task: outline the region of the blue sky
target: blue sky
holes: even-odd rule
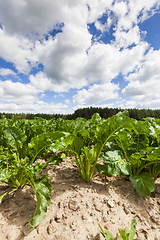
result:
[[[124,1],[118,0],[61,0],[57,1],[49,0],[0,0],[0,112],[25,113],[59,113],[64,114],[73,113],[76,109],[86,107],[108,107],[160,109],[160,4],[159,0],[128,0]]]

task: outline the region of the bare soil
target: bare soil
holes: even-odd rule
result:
[[[131,225],[131,221],[133,218],[137,220],[137,230],[135,238],[154,240],[160,240],[160,179],[156,180],[155,185],[155,190],[151,197],[147,197],[139,196],[134,189],[129,181],[128,177],[114,178],[108,178],[98,175],[88,183],[84,182],[81,178],[78,168],[74,161],[74,157],[67,157],[65,161],[55,166],[48,166],[43,172],[43,174],[48,174],[53,188],[51,195],[51,203],[44,219],[35,229],[31,231],[28,222],[33,217],[36,205],[35,196],[32,188],[28,185],[5,197],[0,207],[0,240],[8,239],[13,240],[30,240],[34,239],[39,240],[74,240],[104,240],[99,227],[98,222],[104,229],[108,229],[116,240],[119,235],[118,228],[122,228],[124,230]],[[5,191],[6,187],[4,184],[0,184],[0,195]]]

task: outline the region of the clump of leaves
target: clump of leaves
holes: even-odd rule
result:
[[[137,223],[136,219],[132,219],[131,224],[131,229],[130,229],[127,227],[125,231],[125,232],[120,228],[118,228],[118,230],[121,236],[119,236],[117,240],[141,240],[139,239],[134,239],[134,237],[136,233],[136,227]],[[98,224],[101,230],[102,235],[103,235],[106,240],[114,240],[112,233],[111,234],[109,230],[103,230],[101,226],[99,225],[101,224]]]
[[[49,182],[49,176],[44,174],[41,178],[36,175],[41,172],[45,168],[49,165],[53,165],[58,163],[64,160],[60,157],[56,156],[52,156],[49,161],[44,163],[40,162],[34,163],[39,153],[53,142],[62,140],[65,133],[57,132],[53,132],[41,134],[31,138],[29,143],[27,137],[24,130],[13,126],[5,128],[3,132],[3,136],[6,140],[5,145],[0,147],[0,181],[8,185],[10,189],[0,196],[0,203],[7,194],[21,188],[27,184],[29,184],[32,186],[35,193],[36,194],[37,204],[34,216],[29,223],[31,229],[35,228],[44,218],[47,208],[50,204],[50,195],[52,188],[51,184]]]
[[[125,126],[129,124],[130,124],[129,121],[128,112],[126,111],[122,113],[120,112],[116,115],[112,116],[111,118],[105,119],[101,119],[101,118],[98,113],[97,113],[93,115],[91,120],[87,121],[84,126],[80,128],[77,121],[77,125],[74,127],[78,129],[78,131],[73,135],[71,134],[70,142],[67,143],[66,148],[69,151],[73,152],[75,156],[77,165],[80,171],[83,180],[87,182],[89,182],[94,176],[94,171],[97,166],[97,162],[102,150],[107,142],[111,142],[113,140],[113,136],[121,129]],[[79,122],[80,126],[82,126],[81,122]]]
[[[153,191],[155,186],[153,177],[154,178],[160,177],[160,151],[158,130],[156,131],[153,123],[148,120],[142,121],[138,121],[130,118],[130,126],[125,126],[118,132],[114,136],[113,142],[109,144],[105,145],[105,152],[100,154],[102,155],[100,157],[104,164],[97,164],[97,170],[102,174],[109,176],[113,176],[130,175],[129,178],[133,186],[139,195],[150,196]],[[160,129],[160,126],[156,125],[156,129]]]

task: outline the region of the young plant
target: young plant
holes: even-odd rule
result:
[[[105,240],[114,240],[112,233],[108,230],[103,230],[100,224],[98,224],[101,230],[102,235],[104,236]]]
[[[72,136],[70,139],[71,142],[67,144],[66,148],[68,151],[72,151],[75,154],[76,162],[78,166],[83,180],[87,182],[89,182],[94,176],[94,171],[99,157],[102,151],[102,150],[107,142],[112,141],[114,135],[121,129],[129,124],[129,119],[127,116],[127,111],[126,111],[122,113],[120,112],[112,117],[107,119],[108,120],[103,119],[102,120],[98,114],[94,114],[91,120],[86,122],[86,127],[82,129],[83,130],[77,132],[77,134]]]
[[[108,151],[101,156],[101,161],[102,159],[104,164],[100,165],[96,165],[99,172],[108,176],[112,175],[116,177],[122,175],[130,175],[130,180],[133,186],[139,195],[150,196],[154,189],[153,171],[156,176],[159,174],[159,169],[156,174],[155,164],[160,163],[159,158],[160,148],[156,149],[155,147],[150,147],[151,137],[150,123],[143,121],[137,121],[131,118],[131,127],[127,128],[125,127],[115,134],[113,143],[106,146]]]
[[[6,195],[28,184],[32,186],[35,193],[36,194],[37,204],[34,216],[29,223],[31,229],[35,228],[43,219],[47,210],[47,208],[50,204],[50,195],[52,188],[49,182],[49,176],[44,174],[41,178],[36,175],[41,172],[41,170],[47,167],[47,165],[51,165],[56,164],[62,161],[62,157],[54,156],[47,162],[43,163],[42,162],[34,163],[39,153],[50,144],[53,142],[62,140],[64,133],[58,132],[45,133],[31,138],[30,142],[28,143],[26,134],[23,130],[19,129],[14,126],[10,126],[12,127],[7,127],[4,131],[5,138],[7,142],[7,146],[1,146],[0,151],[0,181],[8,185],[10,189],[0,196],[0,204]]]
[[[127,227],[125,231],[125,232],[120,228],[118,228],[118,230],[121,236],[119,236],[117,240],[141,240],[139,239],[133,239],[136,233],[136,227],[137,223],[135,219],[132,219],[131,224],[131,230]],[[107,240],[114,240],[112,233],[111,234],[109,230],[103,230],[101,226],[99,225],[101,224],[98,224],[101,230],[102,234],[105,238]]]
[[[136,233],[136,227],[137,223],[136,219],[132,219],[131,224],[131,230],[127,227],[125,231],[125,232],[120,228],[118,228],[119,232],[121,236],[117,238],[119,239],[116,240],[133,240],[134,237]],[[134,239],[137,240],[141,240],[139,239]]]

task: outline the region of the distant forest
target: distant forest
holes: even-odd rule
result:
[[[106,108],[95,107],[91,107],[87,108],[78,109],[72,114],[65,114],[67,115],[61,114],[51,114],[39,113],[35,114],[31,113],[19,113],[15,114],[11,113],[0,113],[0,120],[4,114],[5,118],[12,119],[14,115],[16,115],[21,119],[33,119],[36,117],[44,118],[44,119],[48,120],[52,118],[56,118],[54,119],[61,118],[70,120],[74,119],[73,120],[79,117],[87,119],[90,119],[94,113],[99,113],[99,115],[103,118],[107,119],[107,118],[112,116],[116,114],[120,111],[124,111],[124,109],[118,108]],[[129,117],[132,118],[139,120],[141,120],[144,118],[148,117],[159,118],[160,120],[160,109],[156,110],[146,109],[139,109],[133,108],[135,109],[126,109],[129,113]]]

